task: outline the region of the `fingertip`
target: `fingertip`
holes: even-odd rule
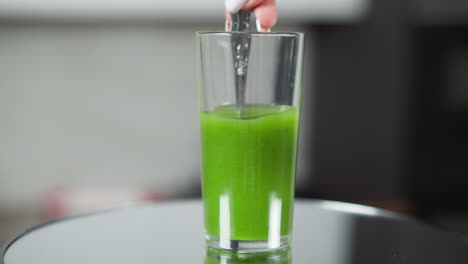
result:
[[[267,0],[262,4],[258,6],[254,9],[254,13],[262,28],[267,29],[271,28],[272,27],[277,23],[278,17],[278,12],[275,4],[273,0]]]
[[[231,14],[229,10],[225,10],[225,31],[230,31],[232,26],[232,19]]]

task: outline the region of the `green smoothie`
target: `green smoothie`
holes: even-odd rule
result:
[[[276,105],[257,105],[243,106],[241,113],[232,105],[218,107],[211,111],[201,113],[202,173],[202,185],[205,215],[205,228],[210,235],[237,240],[266,240],[270,237],[288,235],[291,229],[294,192],[299,109],[295,107]]]

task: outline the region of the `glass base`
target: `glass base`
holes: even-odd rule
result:
[[[252,240],[254,241],[246,240],[242,240],[220,239],[219,237],[211,235],[206,233],[205,238],[207,246],[215,249],[232,252],[241,253],[250,253],[267,252],[271,252],[275,251],[289,247],[290,241],[290,235],[283,236],[279,238],[279,241],[261,240]]]

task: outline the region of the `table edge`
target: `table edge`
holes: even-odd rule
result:
[[[444,232],[449,234],[452,233],[431,226],[414,218],[397,213],[375,207],[346,202],[318,199],[295,198],[295,203],[312,203],[317,204],[321,207],[328,210],[351,214],[359,214],[365,216],[371,216],[391,219],[423,225],[430,227],[432,229]],[[143,203],[122,207],[116,207],[108,209],[79,214],[48,221],[38,225],[33,226],[29,228],[9,239],[0,245],[0,264],[5,264],[4,258],[8,249],[18,240],[36,230],[55,224],[63,222],[110,212],[128,210],[163,204],[185,202],[183,203],[192,202],[202,202],[202,199],[176,199],[172,200]],[[366,210],[360,212],[355,212],[337,209],[331,205],[338,205],[353,206],[374,211],[376,213],[372,214],[366,213]],[[468,240],[466,237],[462,236],[464,238]]]

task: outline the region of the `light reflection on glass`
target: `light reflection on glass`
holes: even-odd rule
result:
[[[219,203],[220,203],[219,207],[220,213],[219,217],[220,227],[220,246],[224,248],[229,248],[231,247],[229,239],[230,239],[231,233],[231,226],[230,199],[229,194],[225,193],[220,198]]]
[[[271,248],[276,248],[280,247],[280,244],[281,220],[282,200],[275,196],[277,195],[273,194],[275,193],[271,194],[270,202],[269,219],[269,228],[268,247]]]

